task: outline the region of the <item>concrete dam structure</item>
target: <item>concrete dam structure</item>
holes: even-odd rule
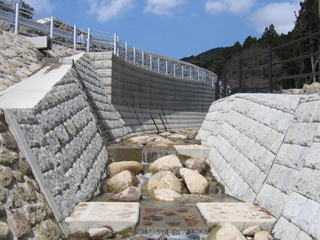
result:
[[[276,238],[284,240],[296,239],[305,240],[320,239],[320,188],[319,141],[320,137],[319,95],[239,94],[214,102],[214,88],[199,81],[176,78],[152,72],[123,61],[111,53],[82,53],[63,59],[58,63],[41,68],[37,73],[5,90],[0,93],[0,121],[1,141],[0,192],[2,229],[8,229],[8,239],[24,237],[48,239],[47,232],[55,233],[53,240],[69,233],[64,221],[78,203],[87,201],[100,192],[101,180],[107,177],[108,155],[106,145],[132,135],[181,129],[200,129],[197,137],[205,145],[209,146],[211,150],[206,162],[210,164],[212,173],[225,188],[227,194],[245,202],[259,204],[278,219],[272,231]]]

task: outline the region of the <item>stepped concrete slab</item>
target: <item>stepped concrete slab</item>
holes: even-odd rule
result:
[[[211,149],[208,147],[203,145],[199,145],[193,144],[195,145],[175,145],[174,147],[178,154],[193,157],[202,157],[205,159],[208,155]]]
[[[110,227],[116,232],[128,231],[132,231],[135,227],[138,221],[139,217],[139,203],[134,203],[128,202],[124,203],[120,202],[88,202],[84,203],[81,203],[76,207],[74,211],[65,221],[71,234],[82,233],[88,233],[89,230],[93,228],[100,228],[106,226]]]
[[[264,230],[270,232],[275,224],[277,220],[268,212],[266,210],[255,204],[245,203],[197,203],[197,207],[198,207],[202,215],[205,219],[209,228],[226,223],[230,223],[237,227],[241,231],[249,227],[254,226],[260,226]]]

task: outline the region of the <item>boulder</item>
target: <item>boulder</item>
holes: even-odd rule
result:
[[[19,155],[17,153],[10,151],[6,149],[1,149],[0,152],[0,164],[7,166],[11,166],[19,159]]]
[[[25,214],[21,213],[17,210],[16,209],[13,213],[9,211],[7,211],[7,218],[8,224],[10,228],[15,236],[15,237],[19,238],[30,233],[31,231],[31,227],[28,221],[24,215]]]
[[[310,94],[319,93],[320,91],[320,84],[319,82],[315,82],[310,85],[304,84],[303,89],[304,90],[306,94]]]
[[[242,233],[245,237],[246,236],[254,237],[255,233],[263,231],[262,230],[260,226],[252,226],[250,227],[249,227],[243,230]]]
[[[0,239],[8,239],[9,232],[9,228],[6,222],[2,222],[1,220],[0,225]]]
[[[40,203],[36,204],[30,205],[26,205],[24,208],[26,217],[31,225],[33,225],[38,222],[39,222],[45,218],[46,216],[46,212],[44,204]]]
[[[219,225],[216,227],[211,231],[206,239],[209,240],[246,240],[246,239],[236,227],[230,223],[225,223],[227,224]]]
[[[144,167],[141,163],[134,161],[124,161],[120,162],[115,162],[111,163],[108,167],[109,176],[112,177],[121,172],[125,170],[127,170],[131,171],[134,175],[138,175],[138,174],[143,172],[144,171]]]
[[[171,202],[176,201],[179,197],[180,199],[181,195],[175,191],[171,189],[155,189],[153,192],[153,198],[158,201]]]
[[[141,197],[141,189],[140,189],[136,187],[132,186],[133,187],[128,188],[111,198],[112,201],[125,202],[136,202],[140,201]]]
[[[11,183],[13,181],[13,177],[14,177],[13,173],[10,168],[6,167],[0,167],[0,185],[5,186],[3,187],[8,187]]]
[[[270,240],[274,238],[271,238],[270,234],[266,231],[260,231],[262,232],[258,232],[254,234],[254,240]]]
[[[152,176],[150,178],[147,184],[147,188],[150,195],[152,196],[155,189],[171,189],[177,192],[177,193],[181,193],[181,186],[180,182],[176,176],[172,173],[169,171],[161,171],[163,172],[159,172]]]
[[[191,158],[186,161],[185,163],[185,167],[191,170],[193,170],[201,174],[203,174],[205,173],[206,167],[205,162],[203,157],[194,157],[196,158]]]
[[[191,194],[203,194],[207,193],[208,189],[208,183],[206,179],[203,176],[196,172],[192,170],[185,168],[181,168],[180,171],[180,173],[184,180],[188,189]]]
[[[114,176],[106,182],[107,186],[107,191],[111,193],[119,193],[128,188],[132,186],[137,186],[139,182],[139,181],[136,177],[131,171],[128,170],[124,170],[126,171],[123,171]]]
[[[162,171],[173,171],[178,168],[182,168],[182,165],[178,157],[174,155],[168,155],[158,159],[151,164],[148,170],[148,172],[150,172],[154,174],[159,172]]]
[[[104,228],[93,228],[88,231],[90,236],[92,240],[101,240],[109,238],[112,238],[114,234],[112,230],[106,227],[102,227]]]

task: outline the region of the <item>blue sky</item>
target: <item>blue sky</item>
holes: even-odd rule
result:
[[[24,0],[34,7],[36,11],[47,16],[54,16],[71,25],[76,25],[80,28],[87,28],[112,33],[116,32],[122,39],[138,49],[157,54],[178,59],[189,56],[198,54],[212,48],[230,46],[238,41],[242,44],[248,35],[260,38],[266,26],[274,24],[278,33],[286,33],[293,29],[295,18],[294,11],[299,12],[299,0]]]

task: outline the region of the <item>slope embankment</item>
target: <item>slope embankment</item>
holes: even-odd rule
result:
[[[257,203],[274,215],[278,220],[273,232],[278,239],[320,239],[320,162],[319,158],[320,152],[320,95],[308,95],[238,94],[213,103],[197,136],[205,144],[212,148],[207,160],[212,167],[213,174],[225,187],[226,193],[243,201]]]

